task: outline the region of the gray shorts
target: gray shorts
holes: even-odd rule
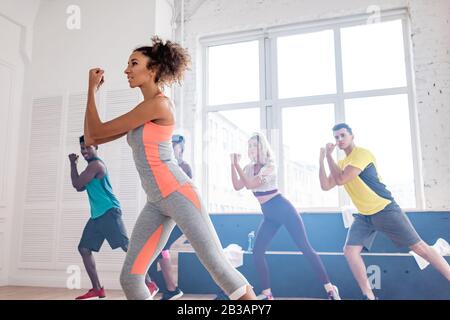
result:
[[[89,219],[85,227],[79,244],[79,248],[86,248],[98,253],[105,239],[107,240],[111,248],[114,249],[121,247],[125,250],[128,246],[129,241],[122,217],[121,209],[114,207],[96,219]]]
[[[366,215],[358,214],[354,215],[355,220],[354,221],[348,232],[345,245],[355,246],[364,245],[369,251],[371,247],[378,231],[383,233],[399,247],[409,247],[417,243],[422,240],[406,215],[396,203],[394,201],[381,211],[373,215]]]

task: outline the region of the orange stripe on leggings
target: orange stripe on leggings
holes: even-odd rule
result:
[[[185,197],[193,203],[196,208],[200,210],[201,208],[200,200],[199,199],[196,193],[192,187],[189,183],[185,183],[180,189],[176,190],[185,196]]]
[[[143,247],[136,258],[133,264],[130,274],[144,275],[146,272],[151,259],[155,252],[158,244],[160,240],[163,229],[163,227],[161,224],[156,231],[152,234]]]

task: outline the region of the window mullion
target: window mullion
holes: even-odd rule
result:
[[[335,54],[336,81],[337,96],[335,104],[335,119],[336,123],[345,122],[345,111],[344,88],[343,68],[342,61],[342,52],[341,33],[339,27],[335,27],[334,30]],[[343,188],[338,188],[338,200],[339,202],[338,207],[340,208],[344,206],[349,205],[349,200]],[[343,155],[339,150],[336,150],[337,159],[340,160]],[[331,127],[330,129],[330,138],[331,136]]]
[[[284,164],[282,142],[283,144],[282,138],[281,109],[278,103],[278,74],[277,51],[277,38],[272,36],[267,36],[265,39],[265,59],[266,77],[265,81],[267,89],[265,99],[266,129],[268,139],[274,152],[278,169],[278,185],[280,191],[284,192]]]

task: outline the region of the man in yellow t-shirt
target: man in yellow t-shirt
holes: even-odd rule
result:
[[[336,144],[329,143],[325,148],[321,148],[319,177],[322,190],[327,191],[338,185],[344,187],[359,212],[348,232],[344,249],[344,253],[354,276],[358,283],[366,300],[371,300],[375,299],[367,277],[366,268],[360,254],[365,246],[369,250],[378,231],[383,233],[393,241],[398,247],[408,247],[433,265],[446,279],[450,282],[450,267],[446,260],[421,239],[408,218],[395,201],[390,192],[382,182],[379,175],[375,158],[370,151],[356,146],[354,142],[354,136],[351,128],[344,122],[333,127],[333,132]],[[336,163],[331,155],[337,146],[346,153],[346,158]],[[330,176],[326,176],[324,161],[326,157],[330,172]]]

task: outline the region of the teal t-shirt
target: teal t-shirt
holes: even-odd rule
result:
[[[109,210],[114,207],[120,209],[120,204],[116,196],[114,195],[111,184],[109,178],[107,171],[106,174],[100,179],[94,178],[86,185],[86,189],[88,194],[91,210],[91,218],[95,219],[103,215]],[[93,158],[91,161],[99,160],[104,164],[100,158]]]

